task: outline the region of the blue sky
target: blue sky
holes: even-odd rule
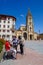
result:
[[[33,18],[34,27],[34,31],[39,33],[39,29],[41,34],[42,32],[43,34],[43,0],[0,0],[0,14],[4,14],[11,15],[15,17],[16,17],[16,29],[18,29],[19,28],[21,24],[26,24],[26,16],[28,11],[28,7],[29,8],[32,14]]]

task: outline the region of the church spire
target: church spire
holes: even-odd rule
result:
[[[31,16],[32,16],[31,11],[30,13],[30,9],[28,9],[28,14],[26,15]]]

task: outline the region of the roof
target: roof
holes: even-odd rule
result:
[[[0,19],[6,19],[8,17],[9,19],[9,17],[16,21],[16,18],[13,16],[8,15],[0,14]]]
[[[43,33],[41,33],[40,35],[39,33],[38,39],[39,39],[43,40]]]
[[[36,32],[34,32],[34,34],[39,34]]]
[[[19,30],[16,31],[23,31],[21,30],[17,29]]]
[[[43,35],[43,33],[39,34],[42,35]]]

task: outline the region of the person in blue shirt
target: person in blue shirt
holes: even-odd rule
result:
[[[16,37],[17,36],[14,36],[12,41],[13,43],[13,48],[17,49],[16,50],[17,52],[18,40]]]

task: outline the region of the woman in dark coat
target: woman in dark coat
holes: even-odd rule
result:
[[[23,42],[21,36],[18,37],[20,47],[20,51],[22,55],[24,53],[23,46],[24,48]]]

